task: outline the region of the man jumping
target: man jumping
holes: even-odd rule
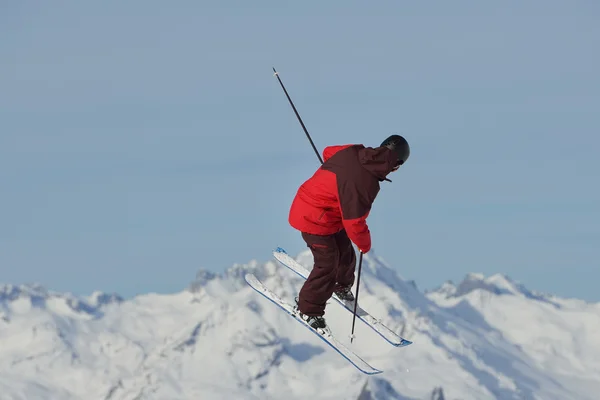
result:
[[[326,302],[334,293],[343,300],[354,301],[354,297],[351,291],[355,277],[356,256],[352,243],[364,254],[371,249],[371,236],[366,221],[374,201],[380,189],[380,182],[386,180],[389,173],[396,171],[406,162],[410,154],[410,148],[403,136],[393,135],[386,139],[377,147],[366,147],[360,144],[339,145],[326,147],[323,152],[323,163],[313,175],[300,186],[292,203],[289,215],[289,222],[292,227],[300,231],[303,239],[311,250],[314,258],[314,267],[300,291],[297,305],[303,319],[314,328],[326,328],[324,317]]]

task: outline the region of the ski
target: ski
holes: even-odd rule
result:
[[[394,332],[369,313],[357,305],[356,316],[367,325],[388,342],[396,347],[403,347],[412,344],[412,342],[401,337]],[[282,248],[279,247],[273,251],[274,257],[284,266],[288,268],[306,280],[309,275],[309,271],[300,264],[293,258]],[[333,294],[332,298],[333,298],[348,311],[352,313],[354,312],[354,301],[345,301]]]
[[[324,341],[354,366],[363,373],[369,375],[380,374],[382,371],[374,368],[355,353],[349,349],[336,339],[329,329],[323,330],[322,329],[316,330],[309,325],[300,316],[296,311],[294,306],[283,300],[269,289],[251,273],[245,274],[245,279],[249,286],[282,309]]]

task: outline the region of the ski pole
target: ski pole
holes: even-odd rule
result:
[[[298,113],[294,104],[283,83],[279,77],[279,73],[275,69],[273,66],[273,71],[291,106],[298,119],[307,138],[320,161],[323,165],[323,160],[310,136],[302,119]],[[360,274],[362,267],[362,256],[363,254],[361,250],[360,254],[360,258],[358,264],[358,279],[356,283],[356,297],[354,300],[354,315],[352,318],[352,332],[350,335],[350,344],[354,339],[354,324],[356,320],[356,307],[358,304],[358,289],[360,285]]]
[[[297,110],[277,72],[273,66],[274,74],[277,78],[291,106],[307,137],[322,165],[323,161],[311,138],[309,133],[306,128]],[[351,339],[351,344],[354,337],[354,331],[358,298],[360,279],[362,265],[363,253],[360,251],[357,285],[356,293],[353,316]]]
[[[361,272],[363,256],[363,252],[361,250],[360,253],[359,260],[358,275],[357,284],[353,315],[352,330],[350,337],[352,344],[354,337],[354,329],[355,325],[356,313],[357,308],[359,291],[360,281]]]
[[[301,125],[308,139],[321,163],[323,165],[323,161],[310,136],[301,118],[284,85],[279,77],[279,75],[273,66],[274,74],[277,78],[290,104],[297,117],[297,118]]]

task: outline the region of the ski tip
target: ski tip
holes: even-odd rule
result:
[[[407,346],[411,344],[413,344],[413,342],[405,339],[402,339],[401,342],[395,345],[397,347],[402,347]]]
[[[286,250],[281,247],[277,247],[274,251],[274,253],[278,253],[287,254]]]
[[[257,280],[257,278],[251,273],[246,273],[244,277],[246,282],[249,284],[252,284],[256,282]]]
[[[368,365],[368,368],[359,368],[361,372],[367,375],[374,375],[383,373],[383,371],[376,368],[370,365]]]

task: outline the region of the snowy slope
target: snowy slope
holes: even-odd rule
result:
[[[596,303],[591,304],[577,299],[563,299],[550,295],[533,292],[508,277],[499,274],[487,278],[479,274],[471,274],[457,286],[448,281],[440,289],[427,294],[429,298],[455,315],[478,325],[487,325],[490,330],[501,332],[506,341],[511,343],[527,357],[529,369],[544,371],[549,385],[551,381],[556,385],[575,390],[577,394],[569,398],[597,398],[600,381],[600,340],[598,336],[600,329],[600,304]]]
[[[384,370],[383,374],[368,379],[307,330],[246,285],[242,276],[250,270],[282,297],[292,301],[303,280],[274,261],[233,266],[219,276],[202,270],[188,289],[171,295],[149,294],[125,301],[117,296],[97,293],[84,299],[34,286],[0,286],[0,399],[96,399],[111,400],[156,399],[347,399],[351,400],[440,399],[596,399],[600,384],[600,342],[594,334],[600,329],[600,305],[534,293],[504,276],[485,277],[473,274],[457,285],[448,282],[434,292],[423,293],[370,252],[364,260],[360,294],[361,306],[415,344],[399,349],[391,346],[357,320],[355,343],[349,344],[352,315],[332,301],[325,316],[336,334],[374,366]],[[303,252],[296,259],[310,269],[311,253]]]

